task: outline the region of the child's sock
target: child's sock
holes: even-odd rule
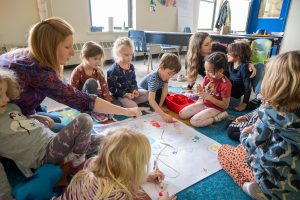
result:
[[[259,183],[253,182],[245,182],[243,185],[243,191],[253,198],[257,200],[265,200],[267,199],[260,188],[258,184]]]

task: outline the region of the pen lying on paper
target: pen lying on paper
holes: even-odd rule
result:
[[[154,160],[154,163],[153,170],[159,170],[157,162],[157,160]],[[157,177],[158,181],[160,185],[160,188],[163,189],[163,186],[162,181],[160,177]]]

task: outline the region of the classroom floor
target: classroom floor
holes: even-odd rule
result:
[[[144,62],[142,58],[133,61],[132,64],[134,65],[135,69],[137,82],[139,82],[143,77],[147,75],[147,70],[148,66],[143,64],[145,63]],[[47,106],[47,111],[51,111],[66,107],[65,106],[65,105],[59,103],[49,98],[46,98],[41,104]],[[64,77],[67,82],[70,83],[70,77],[74,67],[65,67],[64,72]],[[181,82],[180,82],[176,80],[170,80],[169,82],[169,86],[177,87],[181,87],[183,85],[187,85],[187,81]],[[180,55],[182,65],[182,69],[181,70],[178,74],[186,74],[185,65],[184,66],[185,60],[185,55]],[[159,64],[158,58],[154,57],[152,63],[153,61],[153,66],[154,70],[158,68]],[[104,73],[106,76],[106,72],[109,67],[112,63],[108,61],[108,64],[105,64],[103,68]],[[198,77],[199,81],[203,80],[201,76]],[[177,75],[173,77],[176,79]]]

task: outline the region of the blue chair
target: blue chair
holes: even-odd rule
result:
[[[159,54],[158,59],[160,59],[160,56],[164,53],[171,53],[176,52],[179,57],[180,53],[180,46],[174,45],[164,44],[160,44],[161,52]]]
[[[148,73],[149,71],[149,66],[151,66],[151,70],[153,70],[152,59],[152,54],[150,50],[150,47],[148,46],[147,45],[145,32],[141,30],[129,30],[128,32],[128,36],[132,41],[134,45],[134,50],[135,54],[138,53],[143,53],[144,57],[144,65],[146,61],[146,55],[148,55]]]

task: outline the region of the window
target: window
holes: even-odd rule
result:
[[[215,26],[215,19],[219,16],[216,16],[216,13],[218,13],[218,9],[220,9],[221,5],[221,1],[219,0],[199,0],[199,5],[198,26],[198,30],[213,30]],[[250,0],[228,0],[230,4],[231,18],[231,30],[235,32],[238,31],[243,32],[241,31],[246,31],[247,24],[249,12],[250,2]],[[219,6],[216,8],[217,4]]]
[[[132,26],[132,0],[111,0],[107,1],[101,0],[90,0],[91,25],[91,31],[102,31],[106,32],[109,31],[109,18],[113,17],[113,29],[116,30],[125,30]]]
[[[229,0],[231,11],[231,30],[237,32],[242,32],[246,31],[250,5],[250,0]]]
[[[216,7],[216,0],[199,0],[199,7],[198,24],[198,29],[203,30],[213,30],[214,24],[214,19]]]

